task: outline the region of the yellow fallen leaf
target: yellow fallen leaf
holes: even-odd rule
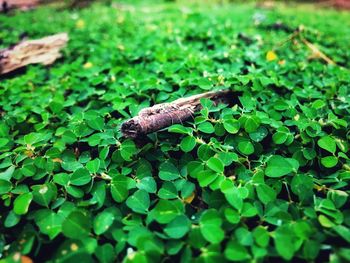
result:
[[[77,244],[73,243],[72,243],[70,247],[72,251],[77,251],[79,248]]]
[[[32,259],[27,256],[21,256],[21,263],[33,263]]]
[[[123,44],[119,44],[118,46],[117,44],[117,48],[121,51],[124,51],[125,50],[125,46]]]
[[[184,199],[184,202],[190,204],[193,200],[195,197],[195,192],[193,192],[190,196]]]
[[[55,158],[51,160],[54,162],[61,163],[63,162],[62,159],[58,158]]]
[[[25,156],[26,155],[29,157],[33,157],[34,155],[34,153],[30,150],[26,150],[25,152]]]
[[[76,22],[76,28],[81,29],[85,27],[85,23],[84,20],[80,19]]]
[[[268,61],[272,61],[277,59],[277,54],[273,51],[271,50],[267,52],[266,56],[266,60]]]
[[[125,17],[123,16],[119,16],[117,19],[117,23],[120,24],[124,23],[125,19]]]
[[[225,77],[223,75],[219,75],[218,78],[218,84],[220,85],[224,85],[225,83]]]
[[[314,184],[313,188],[317,190],[319,192],[325,192],[327,189],[327,187],[323,185],[320,185]]]
[[[90,62],[85,63],[83,66],[85,69],[88,69],[92,67],[94,65]]]

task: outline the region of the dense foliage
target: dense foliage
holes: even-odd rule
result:
[[[350,172],[348,124],[350,120],[350,73],[346,68],[350,68],[350,14],[331,11],[282,7],[275,10],[256,9],[249,5],[188,5],[166,3],[154,5],[115,4],[111,7],[99,5],[80,11],[57,11],[47,8],[10,16],[0,15],[0,45],[4,47],[16,43],[22,37],[36,38],[57,32],[68,31],[71,40],[61,59],[49,68],[35,65],[2,79],[0,83],[0,188],[1,201],[0,224],[0,253],[6,262],[17,262],[31,258],[37,262],[49,261],[56,262],[121,262],[204,262],[286,260],[310,261],[323,259],[338,262],[350,260],[350,209],[348,200]],[[147,106],[210,90],[229,88],[237,94],[230,105],[213,105],[210,101],[202,100],[203,108],[193,120],[137,140],[123,139],[119,131],[120,123]],[[312,60],[310,50],[298,36],[288,41],[288,36],[303,23],[302,38],[316,45],[338,65],[329,65],[318,57]]]

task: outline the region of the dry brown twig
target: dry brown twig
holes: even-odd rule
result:
[[[31,40],[23,41],[18,44],[14,46],[0,51],[0,74],[4,74],[12,71],[19,68],[26,66],[30,64],[36,64],[40,63],[44,65],[49,65],[53,63],[57,58],[61,57],[60,51],[66,44],[69,39],[67,33],[62,33],[54,35],[35,40]]]
[[[336,62],[329,57],[323,52],[315,45],[306,39],[302,34],[303,30],[304,32],[304,27],[301,25],[291,34],[285,39],[277,44],[274,49],[276,49],[280,47],[298,37],[301,42],[308,48],[309,48],[312,53],[310,57],[312,59],[320,59],[324,60],[327,64],[336,65],[340,67]]]
[[[224,102],[228,101],[233,92],[230,90],[221,90],[217,91],[212,91],[192,96],[185,98],[181,98],[169,103],[157,104],[151,107],[141,110],[137,116],[124,122],[121,127],[121,131],[125,137],[135,138],[149,133],[154,132],[172,125],[173,124],[180,123],[192,117],[193,113],[201,109],[200,99],[207,98],[213,100],[216,104],[220,102]]]
[[[329,64],[334,65],[336,65],[336,63],[324,53],[313,44],[306,39],[304,37],[300,36],[300,39],[312,52],[311,58],[320,58]]]

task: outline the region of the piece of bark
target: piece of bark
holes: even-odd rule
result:
[[[128,138],[134,138],[163,129],[177,123],[181,123],[192,117],[195,112],[201,109],[200,99],[207,98],[213,100],[215,104],[222,102],[228,102],[233,94],[231,90],[220,90],[218,91],[212,91],[192,96],[185,98],[181,98],[169,103],[157,104],[151,107],[147,108],[141,110],[138,115],[124,122],[121,127],[121,130],[124,136]]]
[[[36,64],[40,63],[44,65],[49,65],[53,63],[57,58],[61,57],[60,51],[66,44],[68,40],[68,35],[64,33],[54,35],[35,40],[28,40],[22,41],[18,44],[14,46],[4,50],[0,50],[0,74],[4,74],[12,71],[19,68],[26,66],[30,64]]]

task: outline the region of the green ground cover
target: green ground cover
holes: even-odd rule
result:
[[[165,3],[116,4],[112,6],[94,5],[90,9],[63,11],[46,8],[10,16],[0,15],[0,47],[16,44],[24,35],[32,39],[64,31],[69,33],[70,39],[61,59],[49,68],[35,64],[13,75],[2,78],[0,84],[0,254],[4,262],[19,262],[30,258],[37,262],[49,261],[56,262],[211,262],[242,261],[253,262],[293,260],[302,262],[319,261],[345,262],[350,260],[350,208],[348,199],[350,174],[349,146],[350,80],[350,13],[318,9],[308,6],[278,6],[273,10],[258,9],[251,4],[202,5],[169,2]],[[120,124],[144,107],[186,96],[221,88],[230,88],[237,94],[231,105],[214,106],[208,101],[202,101],[203,109],[193,120],[137,140],[123,139],[119,130]],[[322,58],[311,59],[312,54],[304,40],[315,45],[338,65],[329,65]],[[302,28],[292,40],[287,39],[298,28]]]

